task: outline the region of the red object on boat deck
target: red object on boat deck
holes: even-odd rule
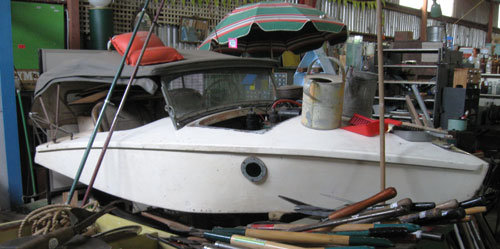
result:
[[[149,42],[145,51],[142,59],[139,65],[147,65],[170,62],[184,59],[182,55],[178,53],[176,49],[169,47],[165,46],[159,38],[154,34],[152,34]],[[142,48],[146,39],[148,32],[142,31],[136,33],[136,37],[133,42],[131,46],[130,51],[126,59],[126,64],[134,66],[136,64]],[[111,40],[111,42],[119,54],[122,55],[125,53],[128,44],[131,37],[132,33],[126,33],[114,36]]]
[[[363,116],[358,114],[354,114],[354,115],[349,122],[352,125],[343,127],[341,128],[349,131],[369,137],[379,135],[379,120],[374,120]],[[385,129],[387,132],[388,124],[390,124],[398,126],[402,124],[402,122],[397,120],[389,119],[385,119]]]

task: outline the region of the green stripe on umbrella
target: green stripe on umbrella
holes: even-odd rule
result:
[[[199,49],[212,50],[220,51],[226,53],[238,54],[245,52],[267,56],[266,53],[277,56],[287,49],[297,53],[302,52],[320,47],[325,40],[331,44],[343,42],[347,39],[347,29],[343,23],[326,17],[323,12],[305,5],[301,5],[279,2],[261,2],[259,3],[242,6],[236,9],[225,17],[216,27],[215,31],[210,34],[200,46]],[[229,38],[238,38],[238,49],[231,49],[227,47]]]

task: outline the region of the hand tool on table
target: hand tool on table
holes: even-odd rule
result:
[[[306,247],[302,247],[293,245],[285,244],[267,240],[256,238],[239,235],[235,234],[235,235],[220,233],[206,232],[203,237],[213,241],[219,241],[232,244],[233,245],[240,246],[253,249],[303,249]],[[314,249],[330,249],[337,248],[339,247],[314,247]],[[348,248],[360,248],[358,247],[345,247]],[[360,247],[363,248],[375,248],[373,247]]]
[[[422,211],[431,209],[436,207],[436,204],[433,202],[418,202],[416,203],[412,203],[410,210],[413,211]]]
[[[416,219],[412,217],[411,222],[421,225],[426,225],[438,223],[454,223],[465,217],[465,209],[458,207],[460,208],[448,209],[442,209],[444,210],[437,209],[433,209],[419,212],[418,216]],[[401,223],[407,222],[407,220],[400,218]]]
[[[331,213],[328,217],[329,221],[330,220],[341,218],[351,215],[355,214],[364,209],[377,203],[385,201],[390,199],[396,196],[397,192],[395,188],[389,187],[380,192],[375,195],[368,198],[335,211]]]
[[[404,206],[410,209],[412,204],[412,200],[409,198],[405,198],[395,202],[394,202],[388,205],[383,206],[378,208],[372,209],[367,209],[360,212],[359,213],[360,215],[365,214],[375,213],[384,210],[386,210],[400,206]]]
[[[350,231],[332,232],[328,232],[325,234],[353,236],[374,237],[388,238],[397,237],[403,237],[409,234],[409,230],[403,227],[384,227],[382,228],[371,228],[367,230],[361,231]]]
[[[366,237],[328,234],[295,232],[271,230],[245,229],[234,228],[214,228],[210,233],[237,235],[239,235],[273,241],[293,244],[328,245],[362,245],[386,247],[392,246],[392,242],[386,239],[382,238]]]
[[[487,200],[485,196],[481,196],[474,198],[460,202],[459,205],[461,207],[465,208],[465,209],[477,206],[484,206],[487,204]]]
[[[455,199],[454,199],[438,204],[434,209],[430,209],[431,211],[435,211],[440,210],[457,208],[459,205],[458,201]],[[415,223],[413,222],[419,220],[419,216],[423,214],[424,211],[408,214],[397,218],[403,223]]]
[[[74,236],[78,234],[86,228],[94,223],[98,218],[116,208],[115,206],[116,202],[112,202],[103,208],[99,211],[88,216],[84,220],[79,220],[75,216],[71,218],[77,223],[72,226],[68,227],[64,227],[44,235],[40,235],[32,236],[27,238],[23,236],[24,241],[15,248],[26,249],[53,249],[63,244],[68,241]],[[80,212],[81,208],[74,208],[69,212],[74,213],[79,213],[81,218],[85,212],[92,213],[85,210]]]
[[[412,202],[410,207],[410,211],[422,211],[430,209],[435,208],[436,204],[433,202]],[[375,205],[368,208],[365,210],[372,210],[379,209],[392,205],[396,205],[392,203],[391,204],[381,205]],[[401,201],[405,199],[400,200]]]
[[[415,232],[420,230],[420,226],[415,224],[407,223],[403,224],[344,224],[333,227],[330,231],[332,232],[351,231],[363,231],[368,230],[374,228],[402,228],[406,229],[410,232]],[[303,226],[303,224],[250,224],[246,226],[249,228],[267,230],[285,230],[297,227]]]
[[[285,196],[279,195],[277,196],[284,200],[296,205],[295,206],[294,211],[300,213],[313,216],[325,217],[328,216],[331,212],[336,211],[333,209],[329,209],[315,206],[293,199]]]
[[[142,231],[142,227],[137,225],[130,225],[128,226],[124,226],[113,229],[108,230],[103,232],[97,233],[89,237],[96,238],[97,238],[107,243],[111,243],[111,242],[127,238],[138,236],[141,231]]]
[[[409,211],[404,207],[398,207],[393,209],[387,210],[377,213],[365,215],[360,215],[352,217],[342,218],[324,221],[314,224],[301,226],[288,229],[288,231],[293,231],[297,232],[302,231],[307,231],[319,228],[331,227],[352,222],[365,219],[377,217],[380,218],[385,218],[401,216]],[[329,230],[331,229],[326,229]]]
[[[477,207],[466,208],[465,211],[466,215],[469,215],[479,213],[483,213],[487,211],[487,208],[484,206],[475,206]]]
[[[202,237],[203,232],[208,231],[206,230],[200,229],[188,226],[178,222],[174,221],[158,216],[152,214],[147,212],[141,212],[141,215],[148,218],[155,220],[164,224],[168,226],[168,228],[175,232],[186,234],[188,234]]]
[[[236,246],[226,243],[218,241],[217,240],[214,244],[217,248],[226,249],[244,249],[244,247],[240,247]]]
[[[248,249],[245,247],[237,246],[222,242],[218,241],[217,241],[213,244],[205,244],[203,245],[203,249]],[[314,248],[306,248],[309,249],[375,249],[375,247],[371,246],[336,246],[334,247]]]

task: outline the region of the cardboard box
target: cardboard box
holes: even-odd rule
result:
[[[474,84],[478,85],[480,82],[481,78],[481,74],[479,69],[467,68],[455,68],[454,71],[453,84],[453,88],[461,87],[462,88],[467,88],[468,83],[469,84]]]
[[[394,40],[397,41],[412,41],[413,39],[413,32],[411,31],[396,31],[395,34]]]

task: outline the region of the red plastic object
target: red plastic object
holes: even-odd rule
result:
[[[341,128],[358,134],[371,137],[374,136],[379,135],[379,120],[374,120],[363,116],[358,114],[354,114],[354,115],[349,122],[352,125],[343,127]],[[385,127],[386,132],[388,128],[388,124],[390,124],[398,126],[402,124],[402,122],[397,120],[389,119],[384,119]]]
[[[142,59],[139,65],[146,65],[169,62],[180,60],[184,59],[182,55],[173,48],[165,46],[159,38],[154,34],[152,34]],[[129,54],[126,59],[126,63],[129,65],[134,65],[136,64],[145,40],[147,36],[148,32],[141,31],[137,33],[137,34],[135,39],[131,46]],[[119,54],[123,55],[131,37],[132,33],[124,33],[126,34],[117,35],[112,38],[111,42]]]

